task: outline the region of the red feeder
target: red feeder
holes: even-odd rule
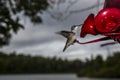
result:
[[[100,34],[105,36],[105,37],[98,39],[90,41],[83,43],[76,41],[77,42],[80,44],[83,44],[96,42],[112,39],[117,40],[119,43],[120,39],[120,9],[116,8],[106,8],[104,9],[103,9],[97,14],[95,18],[94,19],[94,14],[90,14],[86,20],[85,21],[81,29],[80,37],[85,37],[85,35],[89,34],[96,35]]]

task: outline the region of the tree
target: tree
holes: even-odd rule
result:
[[[0,47],[5,46],[3,45],[8,45],[11,37],[12,35],[12,33],[16,33],[20,30],[18,29],[24,28],[24,24],[23,26],[19,21],[20,21],[20,18],[18,14],[21,13],[23,13],[24,16],[28,16],[33,23],[41,23],[42,21],[41,17],[39,15],[45,10],[46,10],[49,5],[48,4],[47,0],[0,0]]]

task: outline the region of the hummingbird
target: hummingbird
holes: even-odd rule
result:
[[[71,28],[71,31],[67,31],[63,30],[63,31],[56,32],[56,34],[58,34],[66,38],[67,38],[66,44],[65,45],[63,49],[63,53],[69,46],[74,44],[76,39],[76,34],[78,27],[77,25],[73,25]]]

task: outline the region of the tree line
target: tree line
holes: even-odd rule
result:
[[[76,59],[77,60],[66,60],[68,59],[62,60],[64,59],[54,57],[52,58],[47,58],[40,56],[33,56],[29,55],[17,54],[15,52],[8,54],[4,52],[0,52],[0,74],[37,74],[60,73],[75,73],[80,77],[91,77],[108,78],[119,78],[120,76],[120,52],[115,52],[113,55],[109,56],[104,60],[101,55],[96,56],[95,58],[87,59],[84,61]]]
[[[17,55],[16,53],[6,54],[4,52],[0,52],[0,73],[3,74],[8,74],[21,73],[25,74],[26,73],[75,73],[80,67],[82,63],[81,61],[77,60],[73,61],[63,60],[60,58],[55,58],[57,57],[51,58],[46,58],[39,56],[34,56],[19,54]]]
[[[85,67],[79,72],[78,71],[78,76],[85,76],[90,77],[105,78],[120,78],[120,68],[119,70],[120,66],[120,52],[114,52],[114,54],[113,55],[109,55],[105,60],[99,55],[95,58],[90,60],[87,60],[84,64],[83,66]]]

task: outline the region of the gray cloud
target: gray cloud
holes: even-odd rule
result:
[[[92,12],[96,13],[96,9],[92,9],[84,12],[73,14],[67,19],[63,21],[60,22],[55,20],[50,17],[48,13],[44,13],[42,16],[44,22],[43,23],[39,25],[36,25],[32,24],[26,17],[26,21],[25,22],[24,17],[21,22],[26,26],[25,30],[21,30],[17,35],[14,34],[10,45],[3,48],[1,49],[4,51],[10,52],[15,51],[21,53],[29,54],[34,55],[41,55],[47,57],[54,57],[54,56],[63,58],[74,59],[78,58],[81,59],[90,58],[92,54],[93,55],[95,56],[99,54],[104,56],[105,58],[107,55],[107,51],[105,47],[103,48],[100,47],[100,44],[105,43],[107,42],[103,42],[97,43],[83,45],[75,44],[67,49],[67,51],[63,53],[62,50],[65,44],[66,39],[61,36],[55,34],[55,32],[62,30],[70,30],[71,26],[75,24],[79,24],[83,23],[87,16]],[[76,4],[78,5],[73,6],[72,10],[73,9],[78,9],[85,8],[85,7],[93,5],[96,1],[96,0],[89,1],[87,0],[81,0],[83,1],[78,1],[80,2]],[[97,38],[102,37],[100,36],[94,36],[88,35],[84,38],[79,38],[80,29],[79,28],[77,38],[81,41],[83,42],[91,40]],[[109,47],[111,51],[115,51],[119,50],[120,45],[114,45]]]

